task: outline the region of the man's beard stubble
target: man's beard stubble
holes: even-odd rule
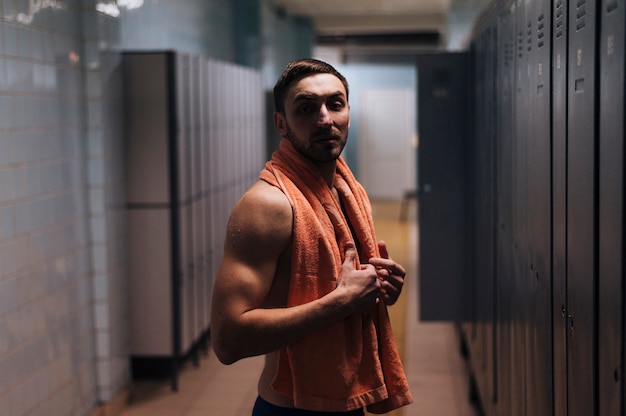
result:
[[[335,146],[318,150],[313,146],[315,143],[298,138],[287,123],[286,127],[287,131],[287,138],[298,152],[315,163],[325,163],[335,161],[339,158],[347,141],[348,140],[341,140],[341,135],[333,135],[328,131],[319,131],[314,134],[313,137],[317,135],[331,135],[339,140],[340,148],[337,150]]]

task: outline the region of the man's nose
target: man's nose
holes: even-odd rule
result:
[[[318,119],[318,125],[323,126],[327,125],[332,124],[332,120],[330,112],[326,106],[322,105],[320,108]]]

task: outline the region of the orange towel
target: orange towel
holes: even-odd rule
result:
[[[382,301],[371,313],[353,315],[280,350],[278,369],[272,387],[278,392],[292,399],[296,408],[320,411],[347,411],[364,407],[371,413],[384,413],[413,402],[392,332],[387,309]],[[294,209],[292,273],[287,306],[303,304],[319,298],[335,289],[343,260],[345,243],[355,240],[362,260],[380,256],[374,230],[369,199],[342,158],[338,160],[335,180],[349,223],[332,195],[331,191],[313,164],[298,153],[285,138],[260,175],[261,179],[279,188],[285,193]],[[355,235],[351,234],[350,224]]]

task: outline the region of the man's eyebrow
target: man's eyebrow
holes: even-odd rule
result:
[[[295,96],[293,100],[293,102],[304,100],[305,101],[312,101],[317,100],[322,97],[333,98],[340,98],[345,99],[345,95],[342,91],[337,91],[337,92],[327,95],[321,95],[309,93],[300,93]]]

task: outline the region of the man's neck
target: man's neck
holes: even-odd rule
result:
[[[324,180],[331,189],[334,187],[334,181],[336,169],[336,160],[331,162],[319,163],[316,164],[321,175]]]

